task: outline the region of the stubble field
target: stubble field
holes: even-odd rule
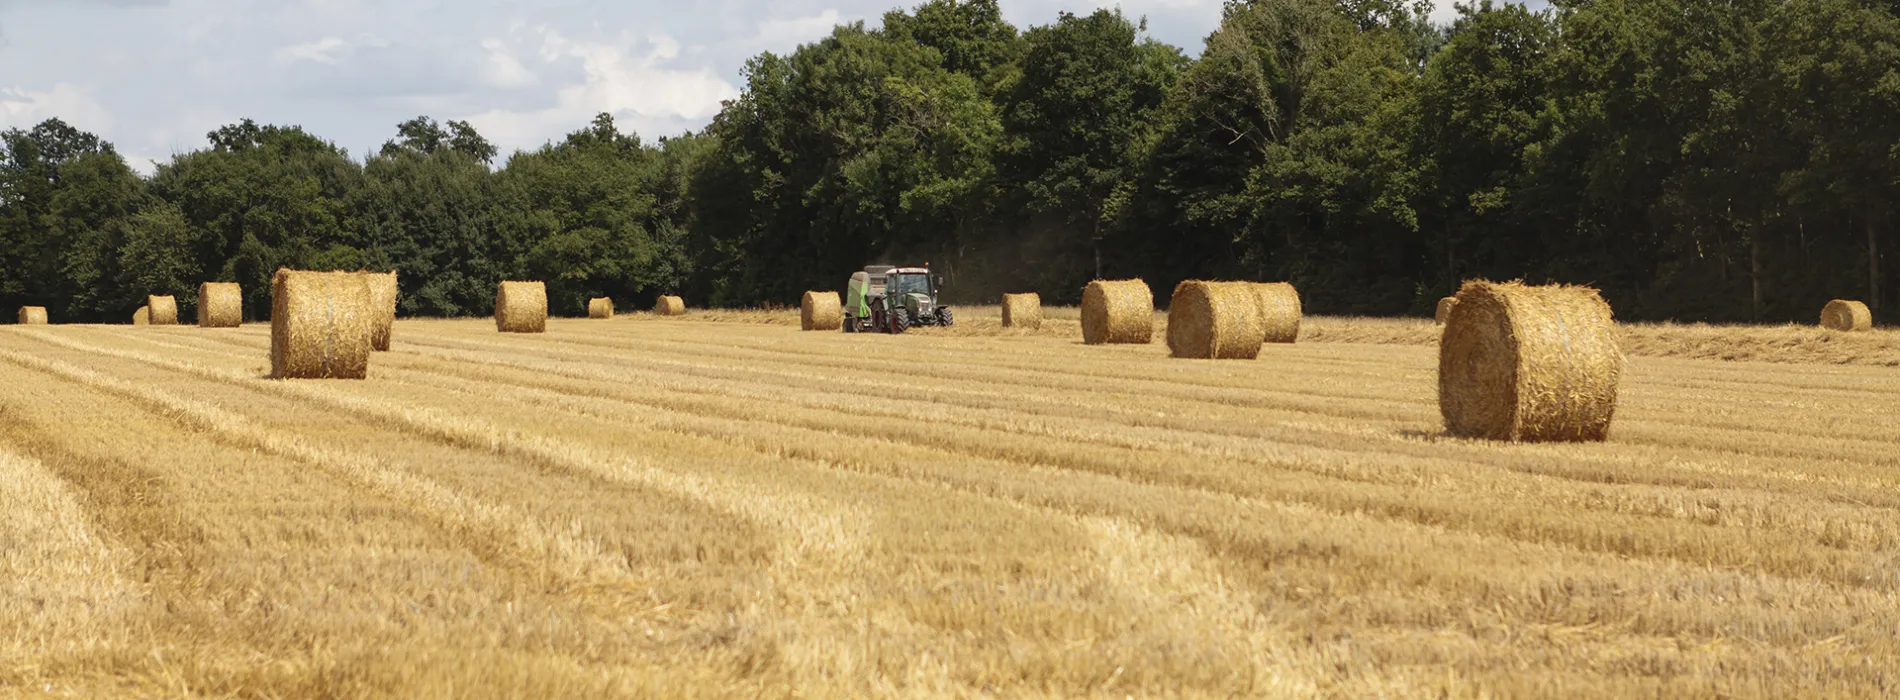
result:
[[[368,381],[268,381],[268,325],[231,330],[69,326],[0,328],[0,694],[319,696],[603,695],[722,696],[1564,696],[1893,697],[1900,689],[1900,369],[1883,366],[1886,339],[1853,340],[1859,354],[1785,355],[1831,339],[1775,329],[1638,329],[1609,443],[1513,446],[1444,438],[1435,399],[1435,330],[1426,324],[1309,319],[1307,343],[1268,347],[1257,362],[1168,360],[1164,346],[1083,347],[1056,311],[1049,333],[995,332],[992,318],[900,337],[798,332],[767,318],[552,320],[546,335],[497,335],[490,320],[399,321],[394,352],[375,355]],[[1760,346],[1782,363],[1653,357]]]

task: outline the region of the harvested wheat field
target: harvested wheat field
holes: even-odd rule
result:
[[[1042,332],[983,332],[983,321],[899,337],[798,331],[798,310],[602,323],[549,318],[545,335],[496,334],[492,320],[408,321],[364,381],[271,380],[268,327],[0,326],[0,694],[311,696],[1164,696],[1370,697],[1892,696],[1900,683],[1900,368],[1657,357],[1632,342],[1606,442],[1526,445],[1446,438],[1436,400],[1436,347],[1409,340],[1437,326],[1307,318],[1299,344],[1268,344],[1254,361],[1172,360],[1163,344],[1083,346],[1075,312],[1049,308]],[[903,372],[864,362],[903,352]],[[1886,343],[1879,332],[1833,336]]]

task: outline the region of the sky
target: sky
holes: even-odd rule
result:
[[[612,112],[621,128],[650,140],[705,126],[726,100],[737,96],[745,60],[764,51],[785,53],[827,34],[835,24],[861,19],[875,26],[885,11],[921,0],[245,0],[0,0],[0,128],[29,127],[53,116],[111,141],[136,169],[149,174],[157,161],[206,146],[206,132],[247,117],[262,123],[297,125],[362,157],[394,136],[396,124],[417,116],[468,121],[506,153],[538,147],[586,125],[597,113]],[[1221,0],[1003,0],[1005,17],[1020,28],[1051,23],[1062,10],[1080,14],[1118,5],[1131,18],[1147,17],[1150,36],[1198,54],[1202,41],[1219,23]],[[1435,18],[1452,16],[1451,0],[1441,0]]]

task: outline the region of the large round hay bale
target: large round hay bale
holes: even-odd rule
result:
[[[135,312],[132,319],[132,324],[136,326],[150,325],[150,314],[148,306],[141,306]]]
[[[240,327],[243,315],[241,286],[236,283],[205,282],[200,285],[197,308],[197,325],[203,328],[231,328]]]
[[[47,325],[49,320],[46,308],[41,306],[22,306],[18,311],[17,322],[22,325]]]
[[[1475,281],[1463,284],[1440,338],[1439,401],[1448,432],[1458,436],[1517,441],[1598,441],[1606,437],[1616,404],[1618,384],[1624,360],[1612,311],[1593,288],[1574,286],[1541,286]]]
[[[372,350],[386,352],[390,349],[397,304],[399,280],[395,271],[385,273],[369,272],[361,273],[369,286],[371,298],[371,338]]]
[[[591,319],[611,319],[615,315],[613,302],[611,298],[605,297],[597,297],[589,300],[588,307],[588,317]]]
[[[653,310],[654,314],[662,316],[680,316],[685,314],[686,307],[682,297],[668,295],[659,297]]]
[[[832,331],[841,329],[843,324],[842,304],[838,293],[834,291],[806,291],[801,299],[801,329],[805,331]]]
[[[1085,344],[1145,344],[1151,342],[1153,333],[1153,298],[1151,290],[1142,279],[1120,281],[1098,280],[1090,282],[1085,291],[1081,308],[1081,323]]]
[[[281,379],[362,379],[367,376],[374,314],[370,284],[364,275],[354,272],[315,272],[280,269],[274,274],[271,290],[271,350],[272,376]]]
[[[1435,320],[1437,324],[1444,325],[1452,309],[1457,304],[1457,298],[1454,296],[1449,296],[1440,299],[1436,305],[1435,316]]]
[[[1293,343],[1297,340],[1303,315],[1301,300],[1297,289],[1291,283],[1253,283],[1252,288],[1260,308],[1261,325],[1263,332],[1263,343]]]
[[[1821,314],[1821,324],[1824,328],[1840,331],[1866,331],[1872,329],[1872,317],[1869,309],[1863,302],[1837,299],[1826,304]]]
[[[498,286],[495,307],[495,318],[498,331],[510,333],[545,333],[547,314],[547,301],[544,283],[539,281],[503,281]]]
[[[1020,294],[1004,294],[1002,299],[1001,322],[1003,328],[1017,328],[1034,331],[1040,328],[1042,323],[1041,301],[1038,293],[1022,293]]]
[[[1244,282],[1214,282],[1189,280],[1178,284],[1171,298],[1166,339],[1172,355],[1177,358],[1208,359],[1255,359],[1263,346],[1262,301],[1256,284]]]
[[[176,325],[178,321],[177,308],[175,298],[170,295],[148,295],[149,325]]]

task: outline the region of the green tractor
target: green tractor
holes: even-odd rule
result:
[[[952,326],[955,319],[950,308],[940,305],[937,298],[940,279],[933,277],[927,267],[868,266],[862,271],[853,274],[848,284],[844,307],[843,331],[847,333],[865,332],[902,333],[914,325]]]

